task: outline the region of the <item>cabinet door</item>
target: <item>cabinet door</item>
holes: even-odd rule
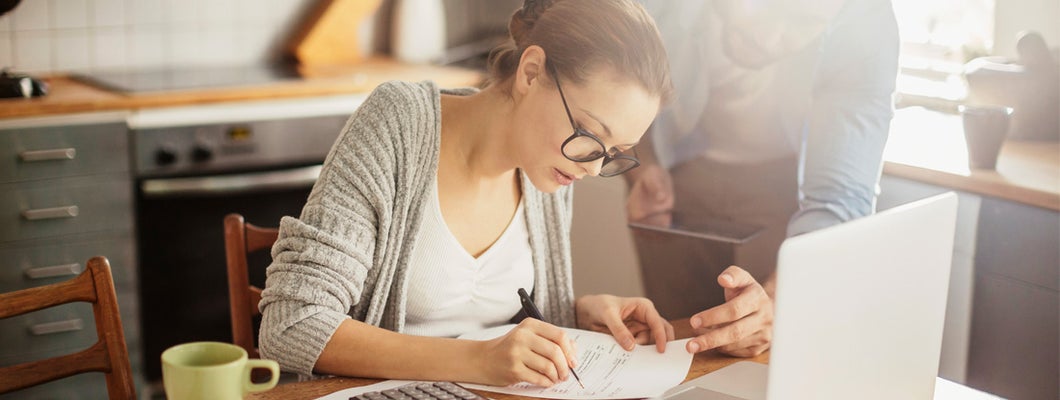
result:
[[[0,129],[0,183],[25,181],[63,177],[129,171],[129,163],[127,131],[125,123],[110,123],[110,124],[39,127],[19,129]]]
[[[0,320],[0,360],[0,366],[5,366],[70,354],[87,348],[98,340],[91,303],[75,302]],[[139,310],[134,292],[118,292],[117,297],[127,348],[132,352],[141,347],[138,319]]]
[[[1060,356],[1058,352],[1060,308],[1060,252],[1056,249],[1060,239],[1060,212],[1000,200],[985,198],[980,209],[979,230],[975,260],[976,273],[968,375],[968,385],[1011,399],[1039,399],[1056,398],[1059,388],[1057,378],[1060,374]]]
[[[61,282],[72,278],[82,272],[88,259],[98,255],[107,257],[110,263],[116,290],[120,292],[135,292],[136,283],[134,247],[131,231],[112,235],[80,235],[62,238],[62,240],[46,239],[0,245],[0,292],[6,292]]]
[[[71,400],[86,400],[109,399],[104,375],[100,373],[87,373],[73,376],[6,394],[0,394],[0,400],[52,400],[56,399]]]
[[[1010,399],[1045,399],[1056,398],[1058,389],[1058,305],[1060,301],[1057,292],[991,273],[977,273],[975,295],[975,311],[973,316],[967,385]]]
[[[0,184],[0,242],[32,239],[101,231],[129,231],[132,227],[132,191],[130,178],[126,173],[98,175],[79,178],[58,179],[8,184]]]

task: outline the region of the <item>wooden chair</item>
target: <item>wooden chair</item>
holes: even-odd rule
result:
[[[263,228],[245,222],[242,215],[232,213],[224,218],[225,243],[233,343],[245,349],[251,358],[258,358],[259,354],[255,345],[252,322],[254,317],[261,315],[257,305],[260,301],[262,289],[249,284],[247,255],[256,251],[270,248],[278,236],[278,228]]]
[[[86,372],[104,372],[110,399],[136,399],[129,358],[118,308],[115,289],[108,260],[104,257],[98,256],[89,260],[85,271],[73,279],[59,283],[0,294],[0,319],[11,317],[72,302],[92,302],[98,341],[90,347],[77,353],[0,368],[0,393],[10,392]]]

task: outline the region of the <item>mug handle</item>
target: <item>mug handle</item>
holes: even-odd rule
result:
[[[278,363],[272,360],[254,359],[248,359],[245,366],[244,377],[244,392],[261,392],[273,388],[277,383],[280,375]],[[268,369],[271,373],[270,381],[256,384],[251,381],[251,372],[256,368],[261,368]]]

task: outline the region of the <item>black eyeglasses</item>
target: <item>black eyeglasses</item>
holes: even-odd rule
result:
[[[577,126],[570,111],[561,86],[559,82],[559,77],[554,68],[550,68],[560,94],[564,107],[574,131],[572,135],[563,142],[561,149],[564,156],[571,161],[580,162],[589,162],[604,158],[599,175],[603,177],[611,177],[619,175],[639,166],[639,160],[634,156],[630,156],[621,153],[613,147],[611,152],[607,151],[606,146],[597,136],[590,132]]]

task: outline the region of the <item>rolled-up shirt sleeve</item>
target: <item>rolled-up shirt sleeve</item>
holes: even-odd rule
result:
[[[842,15],[822,45],[821,61],[816,72],[813,102],[806,124],[800,171],[799,210],[791,219],[788,226],[788,236],[798,235],[868,215],[874,212],[883,155],[893,114],[893,96],[898,65],[898,36],[896,23],[888,1],[873,1],[874,7],[862,7],[852,15]]]
[[[276,360],[284,370],[310,376],[318,358],[340,324],[350,317],[350,309],[360,302],[379,247],[386,245],[376,239],[385,232],[389,217],[386,211],[394,190],[394,139],[389,137],[390,128],[379,118],[359,117],[360,114],[383,116],[396,113],[389,105],[369,100],[355,113],[332,149],[299,218],[284,217],[280,223],[278,239],[272,249],[273,262],[267,269],[266,284],[259,307],[262,317],[259,335],[259,350],[264,358]]]

